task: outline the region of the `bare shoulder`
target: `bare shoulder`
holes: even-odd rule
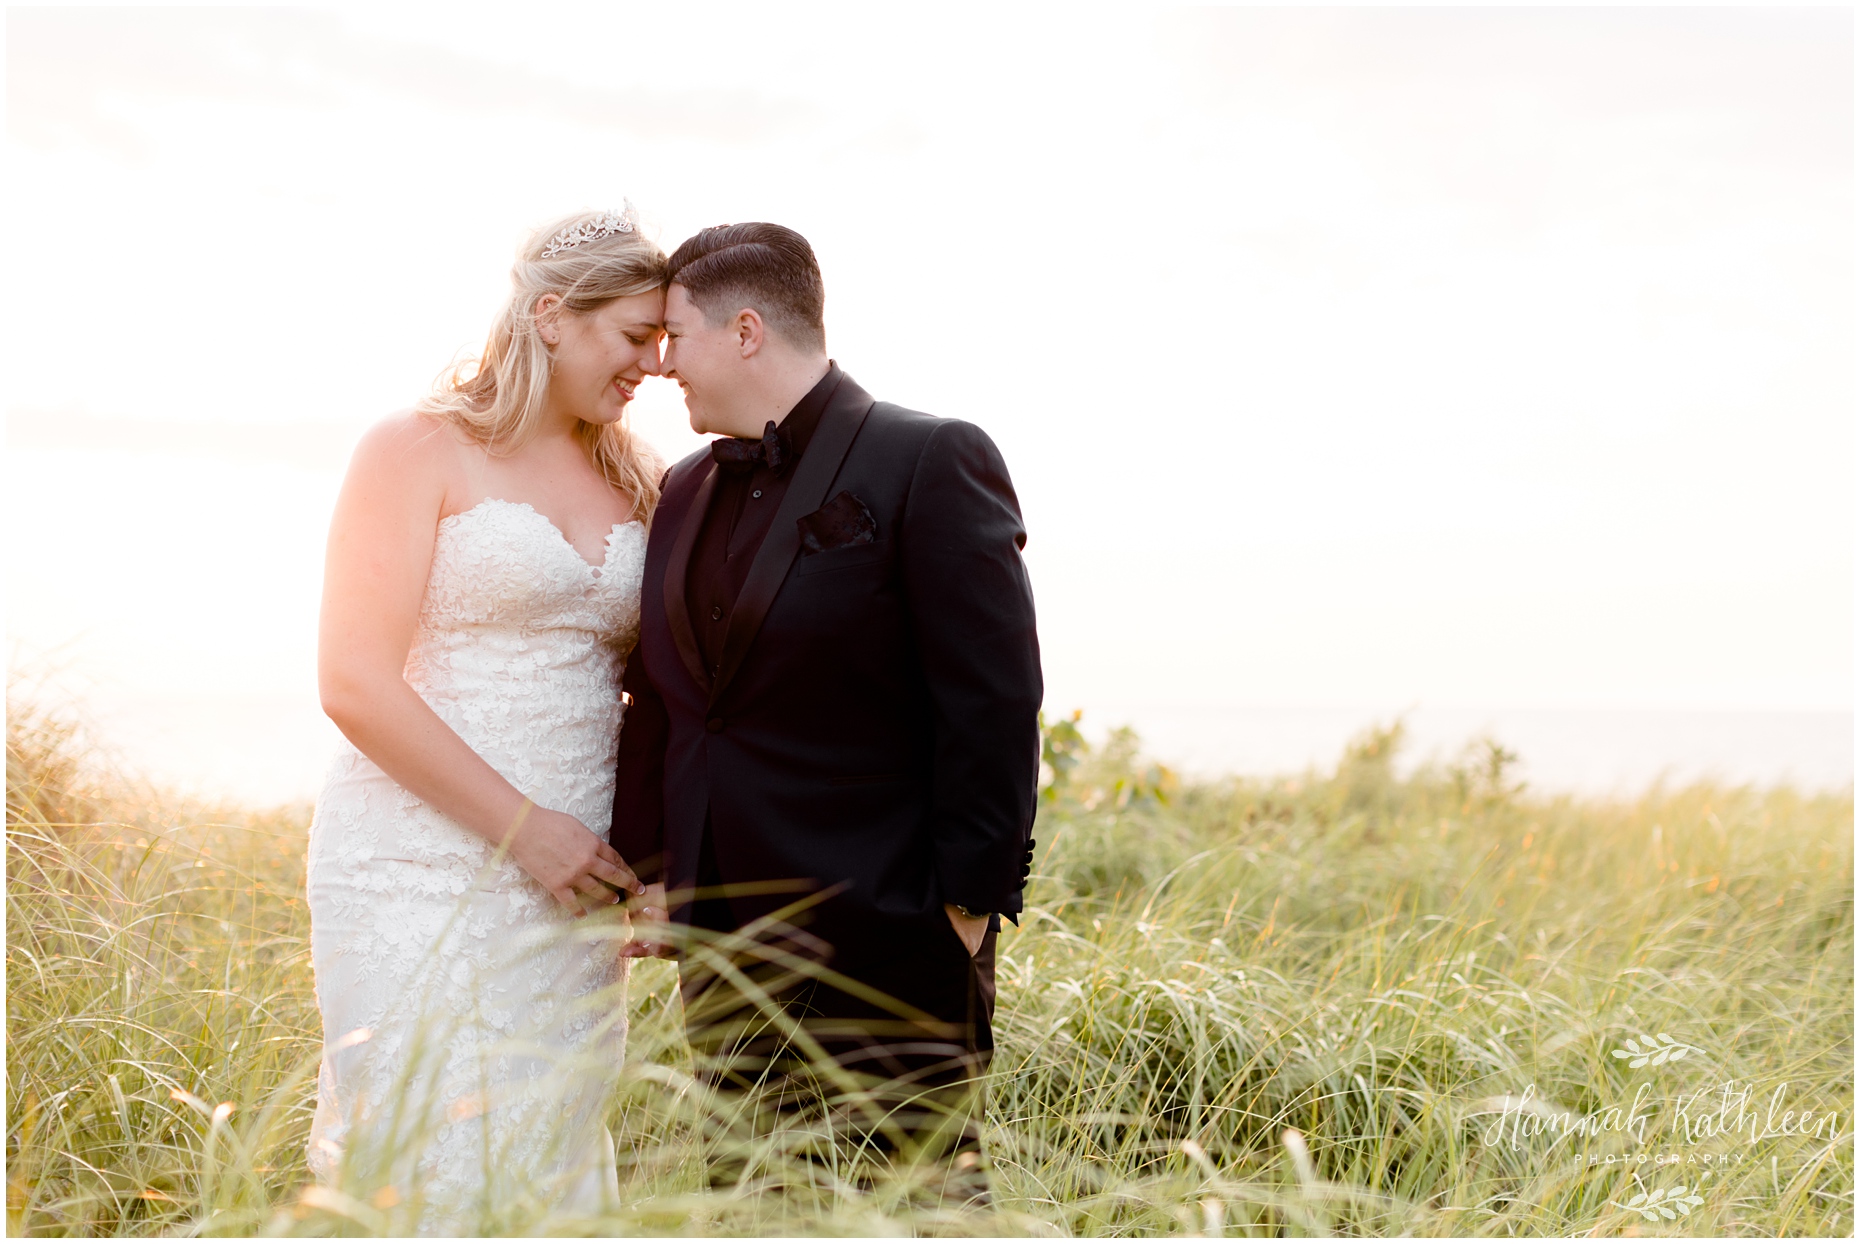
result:
[[[409,408],[392,413],[371,426],[358,441],[354,456],[355,462],[401,469],[416,469],[423,464],[435,465],[456,459],[460,440],[455,429],[438,417]]]
[[[392,482],[394,490],[412,497],[443,498],[461,476],[461,439],[457,430],[436,416],[408,409],[387,416],[368,429],[359,440],[352,455],[348,475],[352,484],[365,486]]]
[[[430,476],[439,482],[449,481],[458,470],[465,439],[458,430],[440,417],[407,408],[389,415],[372,426],[358,441],[352,460],[351,470],[379,471],[399,475]]]

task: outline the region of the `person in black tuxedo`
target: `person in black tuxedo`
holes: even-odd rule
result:
[[[647,549],[640,638],[628,664],[611,843],[649,887],[644,914],[672,932],[629,953],[667,953],[667,944],[736,932],[781,954],[747,955],[765,969],[757,979],[845,1070],[921,1090],[975,1083],[993,1045],[994,947],[1001,917],[1018,914],[1032,853],[1042,681],[1021,511],[1000,452],[979,427],[878,402],[826,355],[821,273],[807,240],[779,224],[751,223],[706,228],[671,257],[664,373],[682,386],[694,430],[724,435],[668,470]],[[688,1029],[719,1080],[745,1082],[783,1072],[788,1042],[754,1030],[755,1009],[687,952],[681,971]],[[833,975],[776,968],[771,959],[820,965]],[[972,1150],[976,1120],[970,1114],[961,1142]]]

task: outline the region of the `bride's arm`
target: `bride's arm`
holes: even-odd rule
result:
[[[404,789],[494,844],[509,838],[510,857],[570,908],[615,902],[614,885],[636,893],[642,888],[614,850],[565,813],[534,807],[435,714],[402,677],[414,636],[449,486],[460,471],[450,431],[432,419],[408,414],[384,421],[365,436],[355,453],[338,499],[329,537],[319,633],[319,687],[323,709],[353,744]]]

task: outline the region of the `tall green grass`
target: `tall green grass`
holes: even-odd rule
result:
[[[989,1084],[993,1206],[961,1213],[939,1205],[912,1176],[804,1160],[811,1136],[757,1133],[692,1078],[670,965],[646,964],[633,976],[631,1053],[612,1103],[624,1205],[608,1221],[555,1224],[512,1211],[486,1228],[678,1234],[1851,1234],[1853,1223],[1852,796],[1694,786],[1613,802],[1532,796],[1507,779],[1509,756],[1488,745],[1459,765],[1397,776],[1398,729],[1365,734],[1329,774],[1187,786],[1140,759],[1128,733],[1093,752],[1064,721],[1047,733],[1051,768],[1029,913],[1001,942],[998,1053]],[[303,1162],[319,1036],[301,888],[306,808],[252,812],[191,805],[97,779],[58,723],[13,704],[8,726],[8,1228],[19,1234],[386,1234],[407,1228],[404,1191],[359,1173],[342,1187],[306,1189]],[[713,1188],[721,1158],[742,1178]]]

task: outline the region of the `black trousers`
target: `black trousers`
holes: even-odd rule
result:
[[[852,1144],[918,1160],[952,1159],[972,1174],[962,1195],[986,1195],[977,1164],[982,1107],[981,1080],[992,1053],[996,933],[990,931],[973,957],[940,912],[926,927],[886,931],[881,945],[831,946],[806,928],[777,923],[745,935],[721,885],[706,833],[700,858],[698,894],[690,915],[692,933],[680,969],[687,1033],[704,1079],[715,1087],[756,1093],[769,1127],[783,1118],[826,1118]],[[844,983],[819,976],[823,968],[847,978]]]

